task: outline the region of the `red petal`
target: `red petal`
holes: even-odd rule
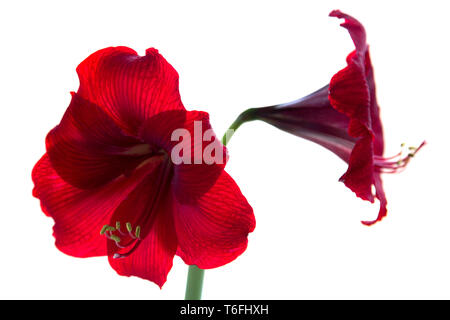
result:
[[[161,202],[158,212],[155,212],[155,219],[149,232],[133,253],[126,257],[122,258],[114,258],[109,255],[109,262],[119,275],[128,276],[135,276],[152,281],[161,287],[166,281],[167,275],[171,268],[173,263],[173,258],[176,252],[177,246],[177,241],[175,233],[175,229],[173,224],[172,207],[172,201],[168,198]]]
[[[175,166],[174,172],[173,187],[177,200],[181,203],[191,203],[210,189],[222,173],[228,159],[227,150],[222,144],[213,131],[209,120],[209,116],[206,112],[192,111],[187,113],[184,128],[189,131],[191,138],[191,164],[182,163]],[[199,136],[196,130],[204,134],[210,132],[209,141],[204,140],[202,136]],[[211,158],[207,149],[215,147],[216,151]]]
[[[349,32],[352,39],[355,45],[357,52],[364,54],[367,48],[366,39],[366,33],[364,28],[362,24],[357,20],[351,16],[342,12],[338,10],[334,10],[328,15],[332,17],[342,18],[346,21],[340,25],[345,28],[349,31]]]
[[[138,135],[143,140],[148,144],[156,146],[166,151],[170,155],[171,150],[179,141],[172,141],[172,135],[175,130],[182,128],[184,128],[188,112],[184,110],[173,110],[171,111],[165,111],[155,115],[145,121]]]
[[[374,174],[374,183],[376,191],[376,197],[379,199],[380,203],[380,207],[378,215],[376,219],[372,221],[362,221],[362,223],[369,226],[374,224],[377,222],[382,220],[387,214],[387,200],[384,191],[381,178],[379,174]]]
[[[370,96],[370,106],[371,126],[374,137],[373,146],[374,144],[374,154],[378,156],[383,155],[384,147],[383,127],[382,126],[379,107],[377,102],[375,84],[374,77],[374,73],[370,57],[369,50],[367,50],[365,57],[365,65],[366,79],[368,84]]]
[[[253,114],[256,119],[262,120],[280,129],[300,137],[314,142],[328,149],[348,163],[350,155],[355,143],[356,139],[348,135],[349,118],[331,106],[329,100],[329,87],[328,85],[301,99],[280,105],[254,109]]]
[[[210,189],[222,172],[225,166],[227,159],[227,150],[217,138],[212,130],[207,113],[198,111],[167,111],[159,114],[146,121],[140,133],[141,138],[148,143],[156,145],[166,150],[174,164],[173,188],[178,201],[182,203],[192,202]],[[212,154],[216,158],[210,158],[208,150],[213,147],[216,147],[217,152]],[[209,141],[203,141],[204,134],[208,135]],[[180,151],[178,146],[185,146],[187,150]],[[176,130],[180,130],[180,134],[175,134]],[[186,156],[185,160],[182,156]],[[188,152],[186,155],[184,151]]]
[[[128,178],[123,176],[100,188],[89,190],[81,190],[65,182],[56,172],[51,165],[48,155],[44,155],[34,167],[32,175],[34,184],[33,195],[41,200],[41,206],[44,213],[55,220],[54,233],[56,240],[56,246],[64,253],[78,257],[86,257],[106,255],[106,242],[105,237],[99,234],[102,226],[109,223],[112,213],[127,196],[153,168],[153,164],[150,163],[139,168]]]
[[[368,88],[369,94],[369,114],[371,121],[365,124],[373,133],[374,137],[374,155],[382,155],[384,147],[383,132],[380,118],[379,109],[376,98],[375,85],[372,66],[369,54],[368,46],[366,42],[366,33],[362,24],[357,20],[351,16],[341,12],[339,10],[335,10],[330,13],[331,16],[345,19],[345,22],[340,25],[347,29],[355,45],[356,51],[347,58],[348,68],[352,65],[361,70]],[[364,115],[359,117],[361,122],[365,123],[367,118],[367,117],[364,111]]]
[[[365,200],[373,201],[373,195],[371,189],[373,182],[373,135],[371,129],[371,121],[370,106],[369,89],[366,81],[364,69],[360,69],[360,65],[352,62],[352,59],[348,59],[349,63],[347,67],[336,74],[332,79],[330,83],[330,90],[329,99],[332,106],[337,110],[348,116],[350,119],[348,131],[349,135],[358,139],[350,155],[348,162],[349,164],[347,172],[339,180],[344,182],[346,186],[356,193],[357,196]]]
[[[347,172],[339,179],[360,198],[373,202],[374,198],[372,193],[373,175],[373,154],[372,137],[368,136],[357,141],[351,153]]]
[[[252,209],[234,181],[224,170],[216,183],[210,190],[199,199],[197,205],[184,205],[175,201],[177,209],[174,218],[179,247],[177,253],[182,258],[186,264],[195,265],[203,269],[219,267],[232,261],[246,250],[248,233],[253,231],[255,227],[255,220]]]
[[[144,120],[160,112],[175,109],[184,109],[180,97],[178,87],[178,72],[160,55],[156,49],[148,49],[145,56],[141,57],[132,49],[125,47],[110,47],[98,51],[92,54],[78,66],[77,70],[80,80],[79,94],[103,108],[120,126],[130,133],[135,134]]]
[[[369,88],[366,81],[364,68],[355,63],[354,64],[352,59],[348,59],[349,63],[347,67],[335,74],[330,81],[329,92],[329,99],[333,108],[346,115],[350,118],[350,122],[348,130],[349,135],[353,137],[358,137],[366,135],[370,133],[371,129],[369,104],[370,104]]]
[[[356,50],[347,57],[347,67],[335,74],[330,82],[330,90],[329,99],[332,106],[337,110],[347,115],[350,119],[349,134],[354,137],[364,136],[369,131],[371,131],[370,106],[370,97],[369,87],[366,78],[365,63],[364,59],[367,51],[366,36],[365,30],[361,23],[354,18],[337,10],[333,10],[329,15],[333,17],[344,18],[345,22],[340,25],[349,31],[355,45]]]
[[[331,12],[330,16],[344,18],[345,22],[341,25],[349,31],[356,48],[347,58],[347,67],[335,74],[331,80],[329,99],[332,106],[337,110],[347,115],[350,119],[348,131],[349,135],[358,139],[351,153],[347,172],[340,179],[360,198],[373,202],[372,186],[374,182],[373,171],[374,140],[377,141],[377,152],[380,148],[379,137],[375,136],[372,127],[372,122],[376,124],[377,134],[381,132],[381,125],[375,95],[375,86],[370,61],[368,65],[365,59],[368,55],[365,30],[361,23],[352,17],[337,10]],[[370,65],[370,70],[365,69]],[[373,77],[367,79],[368,75]]]
[[[128,233],[125,224],[130,223],[135,233],[135,227],[139,226],[141,230],[140,234],[140,238],[145,238],[150,231],[155,220],[162,210],[161,207],[166,199],[169,192],[172,172],[172,168],[167,157],[161,156],[158,159],[152,158],[150,160],[155,162],[155,170],[147,176],[128,196],[115,211],[111,219],[110,225],[115,226],[117,221],[121,223],[121,232],[113,233],[121,238],[119,245],[126,248],[120,249],[113,240],[108,241],[108,255],[112,255],[115,253],[127,253],[136,242]]]
[[[47,152],[54,168],[65,181],[79,188],[94,188],[102,185],[112,180],[122,174],[130,171],[150,155],[150,149],[140,141],[127,135],[97,106],[87,101],[76,94],[73,94],[72,100],[60,124],[49,133],[46,140]],[[141,150],[135,153],[131,150]]]

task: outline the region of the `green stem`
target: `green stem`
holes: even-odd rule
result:
[[[224,135],[222,139],[222,144],[226,146],[227,144],[230,140],[236,130],[244,123],[250,121],[255,120],[255,111],[258,109],[250,108],[252,109],[248,109],[241,113],[231,125],[227,131]]]
[[[204,270],[199,268],[198,267],[194,265],[190,265],[189,267],[187,281],[185,297],[185,300],[201,300],[203,282],[204,278]]]
[[[188,270],[188,274],[186,287],[185,300],[200,300],[202,295],[202,291],[204,276],[204,270],[199,268],[194,265],[190,265]],[[254,113],[255,109],[248,109],[239,115],[235,121],[231,125],[227,131],[224,135],[222,139],[222,144],[227,145],[236,130],[244,123],[248,121],[254,120]]]

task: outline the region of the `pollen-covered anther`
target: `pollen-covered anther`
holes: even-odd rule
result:
[[[107,238],[116,242],[116,245],[120,247],[119,242],[121,242],[121,238],[117,235],[113,233],[120,230],[120,224],[118,221],[116,224],[116,228],[112,226],[108,225],[104,225],[101,230],[100,233],[101,235],[105,235]]]
[[[379,156],[374,156],[374,162],[375,170],[382,173],[395,173],[400,172],[406,167],[409,162],[416,154],[426,143],[424,140],[419,147],[415,147],[411,146],[406,149],[404,143],[401,144],[402,149],[399,153],[394,156],[386,158]]]
[[[123,249],[130,248],[130,249],[123,253],[115,253],[112,258],[122,258],[126,257],[132,253],[137,247],[140,240],[141,226],[136,226],[133,234],[133,228],[131,223],[127,222],[125,225],[127,232],[123,232],[121,229],[121,223],[117,220],[115,227],[108,225],[103,226],[100,232],[101,235],[105,235],[108,239],[114,241],[116,245],[119,249]]]

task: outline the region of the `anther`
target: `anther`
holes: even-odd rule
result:
[[[135,235],[137,239],[138,238],[139,239],[140,237],[141,227],[139,226],[137,226],[135,231]]]
[[[411,158],[413,158],[416,154],[425,144],[425,142],[422,142],[419,147],[413,147],[413,146],[406,148],[410,151],[406,154],[404,150],[400,151],[396,156],[386,158],[379,156],[374,156],[374,163],[376,167],[379,172],[389,173],[393,173],[398,172],[402,170],[406,167],[409,162]],[[402,143],[403,148],[405,144]]]
[[[106,225],[104,225],[101,230],[100,233],[101,235],[105,234],[106,230],[108,226]]]
[[[127,221],[126,226],[128,232],[132,232],[132,226],[130,222],[128,222]]]
[[[116,220],[115,227],[108,225],[104,225],[100,232],[101,235],[105,235],[109,240],[113,240],[116,246],[120,249],[120,253],[115,253],[113,256],[114,259],[127,257],[137,248],[140,242],[141,227],[137,225],[133,234],[133,225],[129,222],[125,223],[125,226],[128,233],[122,232],[121,227],[121,222]]]
[[[112,234],[109,236],[111,240],[113,240],[118,243],[121,241],[121,238],[116,235]]]
[[[102,235],[106,233],[108,231],[114,232],[116,229],[113,227],[108,225],[104,225],[101,230],[100,233]]]

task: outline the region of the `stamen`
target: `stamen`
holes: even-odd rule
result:
[[[104,235],[106,231],[106,229],[109,227],[106,225],[104,225],[101,230],[100,233],[102,235]]]
[[[112,258],[123,258],[129,256],[138,246],[140,240],[141,226],[136,226],[134,234],[132,225],[129,221],[125,225],[128,233],[121,232],[121,225],[120,221],[116,221],[115,227],[108,225],[103,226],[100,232],[101,235],[105,235],[108,239],[114,241],[118,248],[123,249],[130,248],[127,252],[123,253],[115,253]],[[116,232],[119,232],[121,236],[117,236]]]
[[[128,252],[124,253],[115,253],[113,256],[114,259],[123,258],[128,257],[138,246],[139,241],[135,241],[133,246]]]
[[[127,222],[126,225],[127,231],[130,232],[132,231],[132,227],[131,223]]]
[[[121,228],[121,225],[119,221],[117,221],[116,224],[116,228],[119,233],[123,236],[124,235],[126,235],[126,233],[122,232],[120,226]]]
[[[111,226],[107,225],[104,225],[101,230],[100,233],[102,235],[106,233],[104,232],[110,231],[114,232],[115,230],[115,228]]]
[[[109,236],[111,240],[113,240],[117,243],[119,243],[121,240],[121,238],[113,234],[112,234]]]
[[[377,171],[383,173],[396,173],[404,170],[409,162],[421,148],[425,145],[425,141],[417,148],[412,146],[407,148],[410,151],[406,155],[404,150],[400,151],[397,155],[388,158],[384,158],[379,156],[374,156],[374,164]],[[404,144],[401,146],[404,147]]]

